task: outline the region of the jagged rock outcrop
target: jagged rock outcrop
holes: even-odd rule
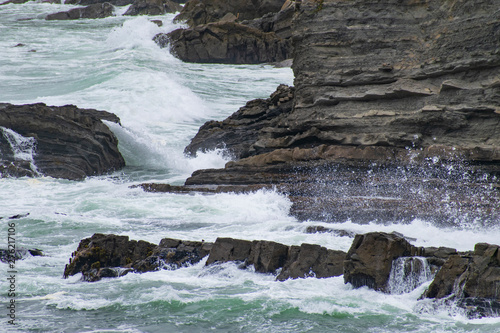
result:
[[[227,152],[236,159],[239,159],[254,155],[258,152],[267,152],[260,150],[259,146],[253,145],[258,141],[259,133],[265,128],[271,129],[279,118],[284,116],[292,110],[294,93],[294,88],[284,85],[280,85],[274,93],[267,100],[257,99],[249,102],[232,115],[223,121],[210,121],[204,124],[199,130],[196,136],[192,139],[190,144],[185,149],[184,153],[195,156],[197,151],[205,152],[209,150],[227,148]]]
[[[3,144],[1,159],[3,164],[13,163],[18,166],[21,164],[31,167],[26,170],[27,174],[40,174],[57,178],[79,180],[89,176],[102,175],[122,168],[126,164],[118,149],[118,141],[114,135],[102,121],[103,120],[119,123],[119,119],[116,115],[103,111],[88,109],[80,109],[71,105],[57,107],[40,104],[22,105],[0,104],[0,127],[11,130],[24,137],[29,141],[34,152],[28,152],[29,156],[36,167],[34,171],[30,162],[20,161],[13,155],[12,151],[4,153],[6,145]],[[4,137],[5,143],[5,131],[0,128],[0,135]]]
[[[168,13],[174,13],[179,11],[183,8],[179,4],[173,1],[169,0],[135,0],[132,4],[124,14],[125,15],[135,16],[138,15],[162,15]]]
[[[181,21],[185,22],[191,27],[212,22],[216,22],[220,20],[227,14],[232,14],[240,20],[248,20],[261,17],[271,12],[279,12],[285,0],[237,0],[233,1],[215,0],[188,0],[181,12],[176,17],[173,21]]]
[[[463,255],[456,254],[449,257],[435,277],[433,281],[422,297],[437,299],[453,299],[460,306],[466,308],[468,317],[500,316],[500,247],[497,245],[493,245],[485,243],[477,243],[473,252]]]
[[[430,2],[425,0],[343,1],[334,0],[314,1],[302,1],[292,25],[294,55],[295,90],[291,105],[277,114],[262,113],[270,104],[262,101],[246,107],[222,122],[210,122],[204,125],[187,150],[191,154],[197,149],[206,150],[224,147],[235,156],[235,161],[228,163],[224,169],[197,171],[186,181],[186,185],[274,185],[288,195],[293,203],[291,213],[301,219],[314,219],[330,221],[410,221],[418,217],[441,225],[456,225],[473,220],[482,225],[494,225],[500,217],[500,86],[500,52],[496,41],[500,38],[499,17],[495,1],[482,0],[473,4],[460,0],[442,0]],[[255,131],[237,142],[231,138],[244,134],[247,128]],[[259,115],[252,118],[244,114],[251,108]]]
[[[172,53],[185,62],[207,63],[250,64],[269,62],[279,62],[291,57],[290,50],[291,41],[288,39],[282,39],[273,32],[264,32],[238,23],[226,21],[201,25],[188,29],[178,29],[166,34],[160,34],[155,37],[155,41],[162,47],[169,46]]]
[[[88,7],[74,8],[68,11],[51,14],[47,15],[45,19],[48,20],[70,20],[87,18],[90,19],[104,18],[106,17],[113,16],[114,6],[108,2],[89,5]]]

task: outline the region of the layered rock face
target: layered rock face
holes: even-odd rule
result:
[[[500,50],[497,42],[500,38],[499,15],[495,1],[483,0],[473,4],[465,1],[401,1],[391,0],[372,1],[303,1],[293,25],[295,87],[290,105],[283,99],[284,106],[276,112],[277,102],[254,101],[223,122],[211,122],[204,125],[187,150],[192,153],[197,149],[206,150],[224,146],[238,158],[219,170],[196,171],[185,185],[231,184],[267,186],[273,184],[288,194],[293,202],[292,213],[301,219],[372,221],[402,221],[420,218],[443,224],[467,223],[473,219],[486,225],[496,223],[500,217],[500,197],[498,179],[500,168]]]
[[[89,109],[80,109],[71,105],[59,107],[52,107],[41,104],[22,105],[0,104],[0,126],[12,130],[26,138],[34,141],[34,153],[32,157],[38,173],[52,177],[78,180],[86,177],[105,174],[121,168],[126,164],[118,149],[118,141],[114,135],[102,121],[103,120],[119,123],[119,118],[111,113]],[[10,163],[17,165],[27,162],[18,161],[11,152],[7,152],[5,143],[3,144],[1,160],[3,165]],[[27,172],[34,174],[34,170],[28,168]]]
[[[258,18],[271,12],[274,13],[280,10],[285,0],[238,0],[234,1],[214,0],[189,0],[180,13],[176,16],[175,21],[184,21],[191,27],[198,25],[219,21],[228,14],[232,14],[240,20],[248,20]]]

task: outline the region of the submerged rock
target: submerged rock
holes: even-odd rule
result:
[[[34,248],[30,249],[23,248],[20,248],[16,249],[0,249],[0,261],[4,263],[11,263],[20,260],[26,259],[27,257],[44,256],[43,251],[39,249]]]
[[[48,20],[67,20],[82,19],[86,18],[89,19],[93,19],[109,17],[114,15],[114,6],[108,2],[89,5],[88,7],[74,8],[68,11],[51,14],[47,15],[45,19]]]
[[[33,145],[22,154],[27,155],[25,162],[31,159],[36,168],[26,169],[26,175],[39,173],[43,175],[74,180],[80,180],[88,176],[102,175],[122,168],[126,164],[118,149],[118,140],[105,124],[103,120],[119,123],[119,119],[116,115],[103,111],[88,109],[80,109],[71,105],[57,107],[40,104],[22,105],[0,104],[0,126],[13,131],[22,136]],[[6,150],[7,145],[3,143],[0,148],[2,152],[0,159],[3,163],[12,163],[16,166],[20,165],[19,157],[14,156],[11,151]],[[23,175],[21,171],[10,172],[6,175]],[[24,147],[18,147],[21,151]],[[13,143],[9,143],[11,147]]]

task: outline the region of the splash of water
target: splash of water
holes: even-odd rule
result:
[[[393,261],[388,283],[388,289],[391,294],[401,294],[411,292],[419,286],[433,278],[430,267],[426,258],[420,257],[399,257]]]

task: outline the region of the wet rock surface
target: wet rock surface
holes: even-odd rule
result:
[[[69,11],[59,12],[52,14],[47,15],[45,19],[48,20],[63,20],[88,19],[93,19],[109,17],[114,15],[114,7],[110,2],[100,3],[92,4],[86,7],[76,8],[70,9]]]
[[[294,6],[290,31],[293,40],[295,85],[291,99],[281,102],[262,100],[252,101],[224,121],[205,123],[186,150],[188,154],[224,147],[235,160],[227,164],[224,169],[196,171],[186,182],[189,188],[228,185],[275,186],[293,201],[291,214],[302,220],[371,222],[401,222],[423,219],[439,225],[459,225],[472,220],[483,226],[494,226],[500,217],[500,86],[498,82],[500,67],[498,16],[495,1],[481,0],[473,6],[460,1],[404,1],[388,0],[379,2],[326,0],[322,1],[302,1],[299,7]],[[266,22],[263,18],[244,22],[262,28]],[[275,94],[279,95],[285,90],[281,86]]]
[[[17,160],[12,151],[7,149],[5,130],[0,134],[4,139],[0,139],[2,152],[0,165],[7,165],[7,172],[2,171],[2,175],[24,176],[22,169],[27,175],[40,174],[57,178],[79,180],[89,176],[103,175],[121,168],[126,164],[117,147],[118,142],[115,136],[102,121],[104,120],[119,123],[119,118],[113,114],[103,111],[88,109],[80,109],[71,105],[58,107],[41,104],[22,105],[0,104],[0,126],[13,131],[33,142],[34,153],[32,158],[37,170],[26,168],[30,162]],[[13,165],[17,168],[12,172],[8,169]]]

